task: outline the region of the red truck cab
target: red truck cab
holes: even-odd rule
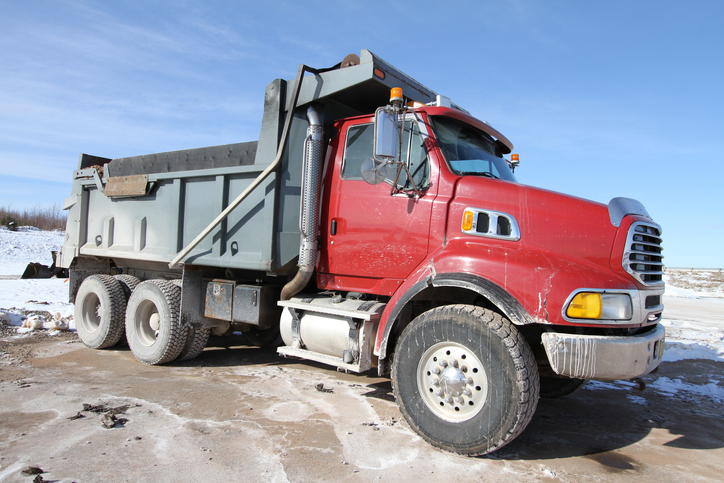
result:
[[[540,377],[541,395],[559,396],[579,387],[588,379],[625,379],[637,377],[657,368],[663,352],[664,329],[659,325],[664,290],[660,230],[637,201],[617,197],[607,205],[517,183],[505,155],[513,145],[493,128],[462,111],[448,107],[424,106],[407,110],[400,157],[415,183],[414,190],[405,170],[391,169],[381,184],[366,183],[360,171],[365,160],[373,157],[374,117],[364,116],[338,121],[328,149],[323,179],[320,254],[317,266],[318,289],[371,295],[387,303],[380,317],[373,345],[380,373],[393,372],[393,385],[404,385],[395,369],[404,340],[414,321],[436,308],[476,307],[510,320],[532,351]],[[406,404],[404,391],[422,393],[421,400],[439,418],[458,423],[480,408],[474,394],[467,396],[466,374],[460,372],[427,381],[425,356],[416,355],[407,374],[418,386],[395,390],[402,411],[418,432],[438,447],[441,435],[418,425],[420,400]],[[461,350],[460,357],[475,357],[456,343],[445,349]],[[461,452],[468,452],[447,442],[443,447]],[[524,386],[531,382],[520,376],[517,383]],[[441,381],[453,389],[439,390]],[[431,393],[426,396],[424,386],[429,383]],[[520,395],[523,407],[528,396]]]

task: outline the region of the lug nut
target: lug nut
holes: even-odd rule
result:
[[[441,371],[439,367],[435,367],[432,371],[432,373],[436,374],[436,375],[440,374]]]
[[[457,368],[458,366],[458,361],[454,359],[450,362],[450,364],[451,366]]]
[[[447,404],[451,404],[453,401],[452,397],[449,396],[445,398],[444,401]]]
[[[436,397],[442,397],[444,394],[445,393],[441,390],[439,390],[434,393]]]
[[[439,363],[440,366],[443,367],[447,367],[448,364],[446,360],[441,360]]]
[[[438,380],[437,378],[432,380],[432,385],[437,386],[441,385],[440,384],[439,378]]]
[[[460,370],[464,373],[466,373],[468,370],[467,366],[463,365],[464,366],[461,366]]]
[[[459,404],[460,404],[464,403],[464,399],[462,397],[458,397],[454,400]]]

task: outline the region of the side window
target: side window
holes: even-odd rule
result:
[[[367,159],[372,157],[373,151],[374,130],[372,124],[350,126],[347,132],[347,137],[342,172],[342,179],[362,179],[361,172],[362,163]]]
[[[405,124],[402,146],[402,151],[401,158],[407,162],[408,169],[417,189],[423,189],[427,188],[429,179],[429,166],[426,149],[417,123],[407,120]],[[404,189],[412,189],[412,184],[407,179],[407,175],[403,169],[398,180],[398,186]]]
[[[362,163],[373,156],[373,149],[374,133],[373,124],[354,125],[348,129],[342,171],[342,178],[352,180],[362,179],[361,174]],[[402,142],[401,160],[407,164],[410,173],[418,189],[427,188],[429,181],[429,165],[427,152],[417,124],[408,119],[404,125],[404,130]],[[397,183],[398,189],[412,189],[412,184],[407,178],[406,172],[401,170]],[[388,171],[386,182],[391,185],[394,183],[397,172],[396,166],[389,166]]]

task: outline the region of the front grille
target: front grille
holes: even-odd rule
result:
[[[663,283],[663,263],[661,229],[658,225],[652,223],[636,222],[630,228],[628,234],[626,248],[624,252],[622,263],[624,269],[644,285],[651,285]]]

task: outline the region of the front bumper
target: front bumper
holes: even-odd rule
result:
[[[570,334],[547,332],[542,335],[542,341],[552,368],[556,374],[573,378],[606,380],[629,379],[641,376],[652,371],[660,364],[664,351],[665,329],[659,323],[654,329],[643,334],[630,336],[605,336]]]

